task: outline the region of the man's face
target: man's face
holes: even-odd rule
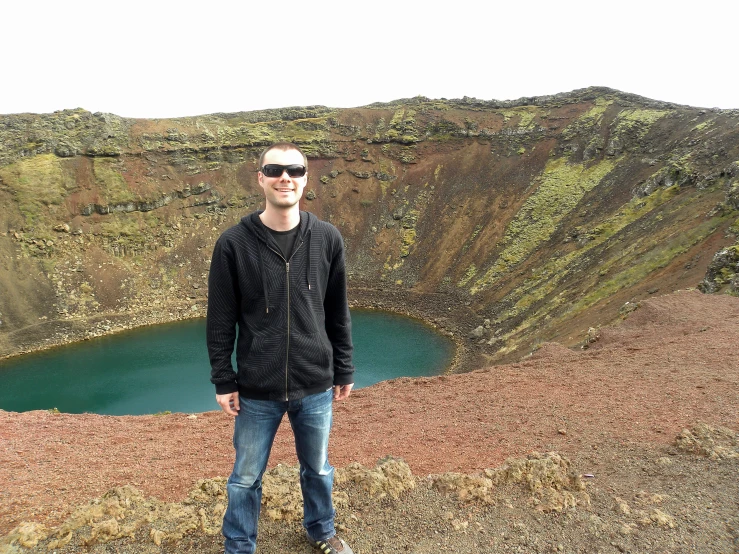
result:
[[[258,174],[258,181],[265,194],[266,201],[274,207],[283,209],[292,207],[298,204],[307,181],[307,173],[302,177],[289,177],[285,170],[279,177],[267,177],[260,170]],[[283,150],[274,149],[267,152],[264,157],[263,165],[276,164],[285,166],[290,165],[305,165],[301,153],[295,150]]]

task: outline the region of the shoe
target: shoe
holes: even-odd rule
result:
[[[320,550],[325,554],[353,554],[352,549],[341,539],[336,535],[324,540],[315,541],[308,539],[314,547]]]

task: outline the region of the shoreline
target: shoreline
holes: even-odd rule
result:
[[[101,337],[150,326],[203,318],[207,316],[205,306],[196,310],[182,308],[182,302],[175,302],[170,305],[156,307],[158,313],[154,313],[154,307],[145,308],[133,315],[129,312],[103,312],[87,317],[76,317],[67,319],[44,320],[36,324],[13,331],[6,335],[3,342],[22,345],[14,351],[0,355],[0,362],[21,356],[50,350]],[[440,312],[447,302],[438,303],[438,295],[431,295],[409,291],[392,291],[358,287],[349,290],[349,308],[383,311],[415,319],[451,340],[455,348],[451,359],[442,373],[446,375],[470,371],[479,368],[473,365],[457,321]],[[206,303],[207,297],[198,298],[195,302]],[[0,342],[0,348],[12,347]],[[194,299],[188,299],[187,305],[192,305]],[[13,342],[14,334],[17,340]]]

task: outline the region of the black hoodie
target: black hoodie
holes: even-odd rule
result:
[[[351,324],[347,298],[343,240],[338,230],[331,224],[319,220],[312,214],[301,210],[299,231],[291,255],[286,259],[256,212],[242,218],[241,222],[225,231],[215,244],[210,270],[207,321],[207,341],[211,367],[211,382],[215,384],[217,395],[237,392],[248,399],[295,400],[314,393],[325,391],[333,386],[353,383]],[[237,372],[232,368],[231,360],[238,327],[236,358]]]

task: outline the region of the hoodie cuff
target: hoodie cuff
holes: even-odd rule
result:
[[[215,385],[217,395],[230,394],[238,391],[238,386],[236,382],[230,382],[218,384]]]
[[[353,373],[346,374],[334,374],[333,385],[343,385],[354,384]]]

